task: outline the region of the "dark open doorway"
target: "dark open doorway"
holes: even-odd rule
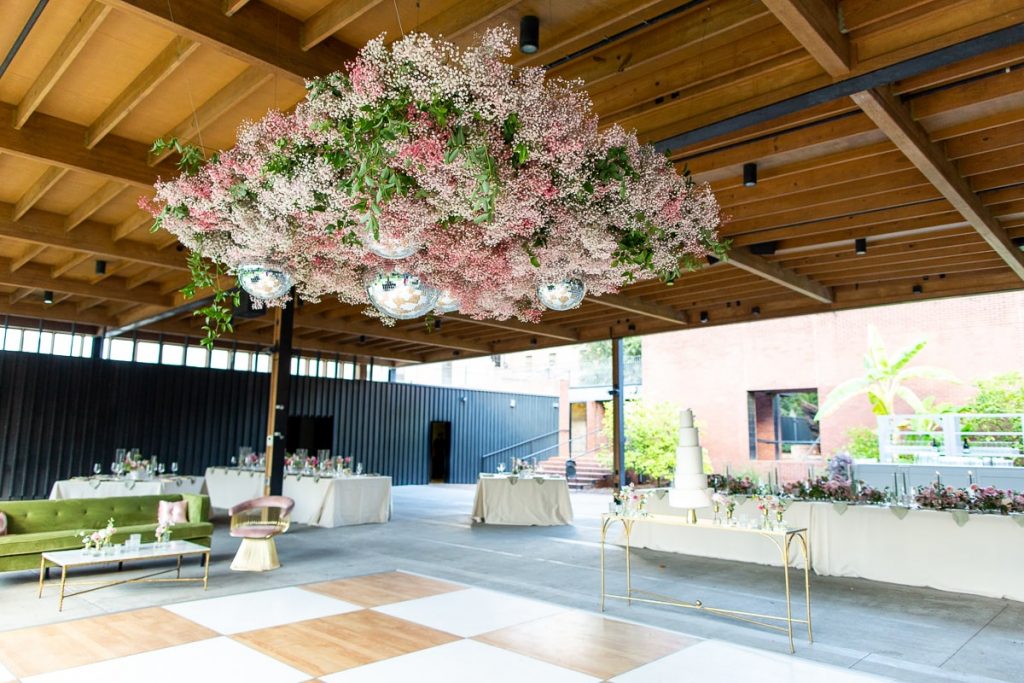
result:
[[[430,481],[444,483],[449,481],[450,471],[451,443],[451,423],[446,421],[431,421],[430,426]]]
[[[310,455],[314,455],[321,449],[333,450],[333,436],[334,420],[332,416],[289,416],[288,421],[286,444],[286,449],[289,453],[293,453],[298,449],[303,448],[307,449]]]

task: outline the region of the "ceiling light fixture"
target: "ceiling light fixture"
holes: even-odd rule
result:
[[[45,290],[43,296],[43,300],[44,304],[54,304],[54,295],[53,291]]]
[[[707,311],[701,311],[700,316],[700,320],[701,324],[709,322],[709,315]]]
[[[107,268],[107,262],[104,260],[96,260],[95,265],[95,275],[105,275]]]
[[[744,163],[743,170],[743,184],[747,187],[753,187],[757,185],[757,164],[752,162]]]
[[[866,238],[857,238],[855,241],[855,251],[856,255],[865,255],[867,252],[867,242]]]
[[[526,15],[521,18],[520,22],[519,45],[520,51],[525,54],[535,54],[539,49],[539,17],[532,15]]]

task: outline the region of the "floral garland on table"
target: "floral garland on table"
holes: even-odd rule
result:
[[[708,476],[708,484],[712,489],[734,495],[754,495],[758,490],[758,486],[749,476],[737,477],[730,475],[713,474]]]
[[[886,492],[869,486],[862,481],[858,481],[855,489],[849,480],[837,479],[826,476],[821,476],[814,479],[799,480],[783,484],[783,492],[787,495],[798,500],[843,502],[876,504],[886,502]]]
[[[962,510],[998,514],[1024,513],[1024,492],[1017,492],[999,489],[991,486],[985,487],[973,484],[966,489],[937,485],[918,487],[915,496],[915,503],[922,508],[941,510]]]
[[[412,34],[386,46],[382,36],[368,43],[345,70],[308,82],[306,99],[290,114],[272,111],[259,121],[241,126],[235,147],[204,161],[199,151],[161,140],[153,148],[182,151],[182,177],[157,183],[155,201],[143,200],[142,206],[192,251],[193,295],[197,287],[217,286],[218,275],[237,274],[245,287],[253,265],[275,288],[247,290],[272,305],[283,305],[292,282],[301,298],[314,302],[330,294],[349,304],[374,304],[367,312],[392,325],[394,316],[372,291],[412,287],[429,299],[426,311],[460,313],[475,318],[538,320],[545,305],[560,310],[578,305],[584,294],[612,293],[630,281],[658,277],[669,283],[709,255],[723,256],[729,245],[719,240],[720,209],[708,185],[696,186],[685,172],[681,177],[666,158],[616,125],[602,131],[581,83],[546,77],[542,68],[517,68],[505,62],[516,40],[508,26],[486,32],[480,44],[465,50],[422,34]],[[215,306],[204,309],[210,338],[231,330],[227,294],[219,290]]]

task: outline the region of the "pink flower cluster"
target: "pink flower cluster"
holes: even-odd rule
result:
[[[1024,492],[1015,492],[1011,490],[1003,490],[992,486],[984,487],[973,484],[966,489],[935,485],[919,488],[915,497],[917,504],[922,507],[941,510],[952,509],[961,509],[1004,514],[1017,513],[1024,513]]]
[[[535,292],[540,285],[578,277],[594,295],[616,291],[626,281],[660,276],[669,279],[708,254],[723,251],[716,232],[721,219],[717,201],[707,186],[694,186],[663,157],[617,126],[601,132],[589,98],[576,83],[546,78],[541,68],[516,68],[505,62],[515,38],[507,27],[488,32],[479,45],[465,50],[417,33],[386,46],[382,37],[368,43],[347,69],[309,83],[309,94],[291,115],[272,111],[261,120],[241,126],[235,147],[210,160],[194,174],[158,183],[155,202],[146,205],[187,247],[232,269],[251,262],[288,270],[302,298],[314,301],[329,293],[350,304],[368,303],[364,281],[379,272],[408,272],[457,299],[462,313],[477,318],[537,320],[543,310]],[[375,239],[419,246],[411,256],[389,261],[366,250],[366,243]]]

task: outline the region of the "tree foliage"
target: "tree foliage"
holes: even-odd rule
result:
[[[873,325],[868,327],[868,349],[864,356],[864,375],[846,380],[833,389],[822,404],[814,419],[819,420],[833,413],[845,402],[859,395],[867,395],[874,415],[888,415],[896,412],[896,402],[899,398],[915,412],[923,412],[925,407],[921,399],[904,382],[913,379],[925,379],[952,382],[959,382],[953,374],[941,368],[926,366],[910,366],[911,361],[926,347],[927,340],[921,339],[893,354],[888,353],[877,329]]]
[[[625,453],[626,467],[646,476],[661,479],[670,479],[674,472],[678,439],[678,425],[679,407],[669,402],[651,402],[638,399],[626,402],[625,419],[625,434],[626,440]],[[603,431],[611,444],[613,440],[614,410],[612,401],[605,404]],[[611,447],[599,454],[599,460],[608,467],[612,463]]]

